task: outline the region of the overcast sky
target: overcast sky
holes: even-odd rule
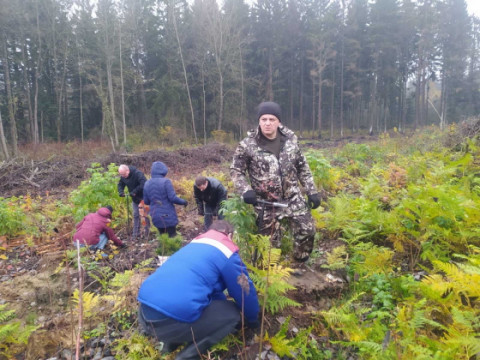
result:
[[[468,10],[470,14],[474,14],[478,17],[480,17],[480,0],[466,0],[467,6],[468,6]]]

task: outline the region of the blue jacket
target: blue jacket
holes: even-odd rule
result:
[[[174,204],[182,205],[186,205],[187,201],[177,197],[171,181],[165,177],[168,172],[168,168],[163,162],[157,161],[152,164],[151,175],[152,178],[145,183],[143,194],[143,199],[145,204],[150,206],[150,215],[154,224],[158,228],[165,228],[175,226],[178,224],[178,220]]]
[[[238,247],[224,234],[214,230],[210,230],[200,235],[174,254],[160,267],[144,281],[139,290],[138,300],[143,304],[167,316],[180,321],[190,323],[196,321],[212,300],[221,300],[227,298],[223,292],[226,288],[229,294],[234,300],[239,309],[242,310],[242,294],[244,301],[244,312],[247,322],[253,323],[257,321],[259,306],[256,290],[248,275],[247,270],[238,253]],[[242,289],[238,282],[238,277],[245,274],[246,289]]]

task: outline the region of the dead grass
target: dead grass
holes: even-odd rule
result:
[[[97,140],[89,140],[82,143],[79,141],[75,141],[64,143],[53,142],[38,144],[27,144],[19,147],[19,151],[23,158],[36,161],[45,160],[60,157],[64,157],[76,159],[91,159],[106,155],[112,152],[111,144],[107,141]]]

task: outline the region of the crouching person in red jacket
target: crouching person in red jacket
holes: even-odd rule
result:
[[[163,343],[163,352],[171,352],[181,345],[186,344],[184,349],[177,355],[176,359],[199,359],[212,346],[219,342],[227,335],[236,331],[242,323],[242,315],[245,325],[253,328],[258,327],[259,305],[256,290],[238,253],[238,247],[232,242],[233,228],[231,224],[223,220],[218,220],[213,222],[208,231],[200,235],[174,254],[160,267],[144,281],[139,290],[138,299],[140,303],[139,312],[139,324],[143,331]],[[223,290],[227,290],[229,295],[234,301],[227,300]]]
[[[109,240],[113,240],[114,244],[120,247],[125,247],[124,243],[115,235],[113,231],[108,225],[111,221],[112,212],[113,210],[111,206],[101,207],[96,213],[91,213],[85,216],[82,221],[76,225],[76,232],[73,238],[74,246],[78,240],[81,246],[88,246],[89,248],[94,250],[99,249],[103,249]]]

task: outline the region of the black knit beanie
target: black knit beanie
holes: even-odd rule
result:
[[[257,119],[259,119],[262,115],[269,114],[276,116],[279,120],[280,122],[281,120],[281,109],[280,107],[277,103],[273,102],[262,102],[258,107],[257,115]]]
[[[108,205],[104,207],[106,208],[111,212],[109,213],[113,213],[113,209],[112,206]]]

